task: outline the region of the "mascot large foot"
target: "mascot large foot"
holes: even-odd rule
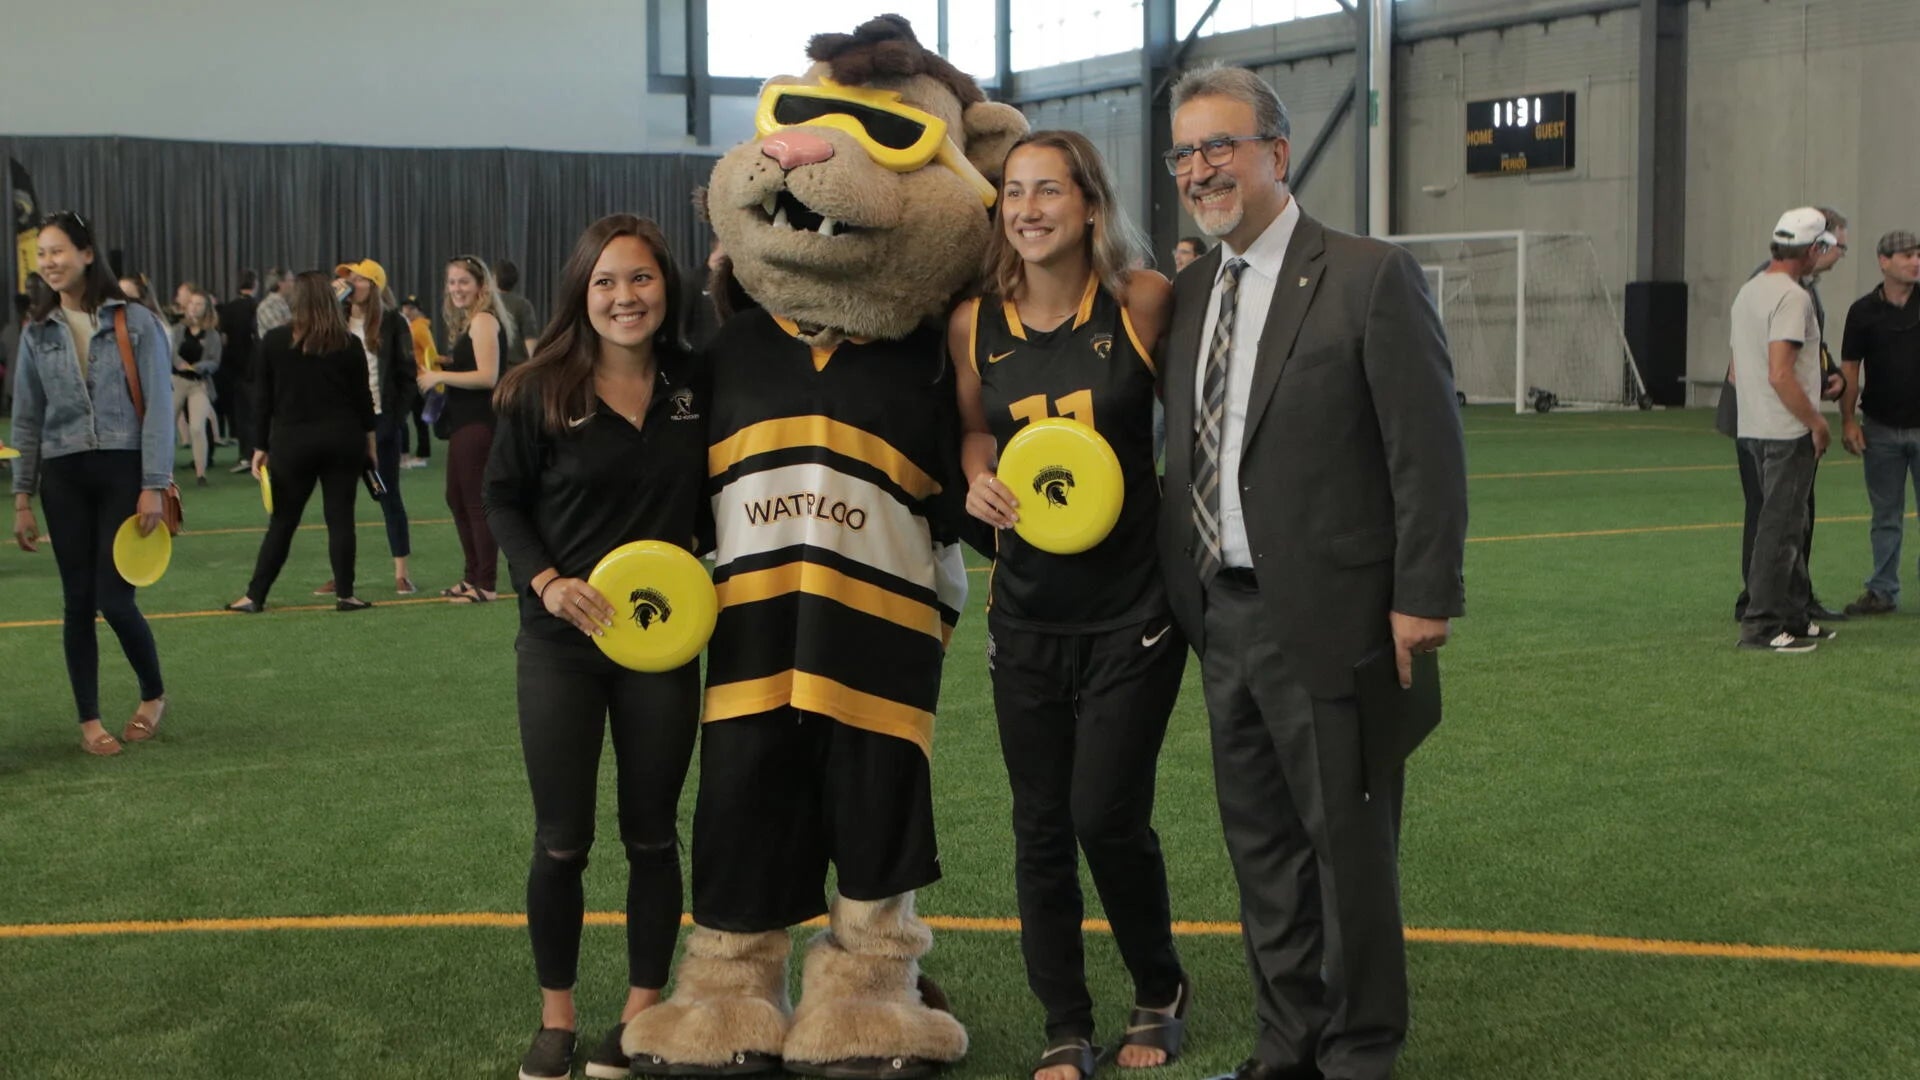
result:
[[[744,935],[695,926],[689,935],[672,998],[642,1012],[625,1025],[621,1044],[636,1074],[658,1076],[748,1076],[780,1072],[781,1049],[787,1033],[791,1009],[786,980],[791,938],[786,930]]]
[[[788,1072],[850,1080],[905,1080],[930,1076],[964,1056],[968,1046],[967,1031],[945,1009],[945,996],[919,974],[918,961],[931,948],[931,931],[914,913],[912,892],[872,902],[834,899],[829,929],[812,940],[804,965],[802,998],[782,1051]]]

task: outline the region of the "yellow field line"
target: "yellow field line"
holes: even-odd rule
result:
[[[143,613],[147,620],[156,620],[240,616],[246,613],[221,610],[203,610],[198,611]],[[0,622],[0,629],[8,629],[63,626],[63,619],[43,619]],[[336,606],[332,603],[299,605],[273,606],[266,610],[274,613],[291,612],[334,611]],[[438,597],[406,598],[378,601],[377,606],[400,606],[433,603],[449,603],[448,598]]]
[[[1629,425],[1589,425],[1517,426],[1500,428],[1462,429],[1465,435],[1547,434],[1561,435],[1572,434],[1653,431],[1663,431],[1693,434],[1718,434],[1714,428],[1655,424],[1633,424]]]
[[[1538,932],[1415,927],[1406,929],[1407,940],[1422,943],[1517,947],[1661,956],[1819,963],[1920,970],[1920,952],[1812,948]],[[56,938],[179,933],[396,929],[478,928],[518,929],[526,925],[524,913],[475,912],[471,913],[310,916],[0,925],[0,939]],[[1008,933],[1020,930],[1018,919],[928,915],[924,921],[938,931]],[[1172,925],[1175,935],[1237,937],[1241,932],[1238,923],[1178,921]],[[618,912],[589,912],[584,919],[589,926],[624,926],[625,914]],[[1084,930],[1096,933],[1112,933],[1106,920],[1086,920]],[[825,920],[815,919],[804,925],[823,926]],[[691,925],[691,919],[683,916],[682,925]]]
[[[1470,537],[1466,543],[1488,543],[1606,537],[1742,528],[1743,522],[1715,522],[1594,530]],[[221,610],[146,614],[148,619],[175,619],[210,617],[238,614]],[[21,628],[52,627],[63,625],[60,619],[44,619],[7,622],[0,622],[0,630]],[[1817,524],[1870,522],[1872,515],[1843,515],[1818,518]],[[273,607],[274,612],[333,610],[332,604]],[[381,606],[439,602],[440,598],[381,601]],[[968,574],[989,573],[991,566],[969,567]],[[1920,518],[1920,512],[1909,512],[1906,519]],[[1547,475],[1543,474],[1510,474],[1515,475]]]
[[[1523,472],[1468,474],[1467,480],[1520,479],[1649,474],[1715,471],[1733,471],[1737,466],[1730,464],[1699,465],[1558,470]]]
[[[251,534],[264,534],[267,528],[263,527],[235,527],[212,529],[185,529],[181,532],[180,537],[196,537],[222,535]],[[451,524],[453,519],[410,519],[410,525],[436,525]],[[355,528],[367,528],[384,527],[384,521],[355,522]],[[298,527],[302,532],[325,529],[324,523],[309,523]]]

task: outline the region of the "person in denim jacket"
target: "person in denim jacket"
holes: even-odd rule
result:
[[[167,328],[149,308],[128,302],[98,251],[89,226],[77,213],[59,212],[44,219],[38,237],[39,271],[51,289],[33,306],[18,349],[11,432],[21,456],[14,463],[15,540],[24,551],[35,552],[41,535],[32,507],[33,495],[41,495],[64,593],[64,649],[85,751],[102,757],[120,753],[122,743],[152,739],[166,709],[166,700],[156,645],[130,585],[118,573],[112,561],[112,537],[129,514],[137,514],[142,536],[161,525],[163,493],[173,480],[171,346]],[[118,740],[103,728],[99,708],[95,613],[105,616],[138,678],[141,700]],[[137,415],[116,340],[115,316],[123,310],[144,396],[144,415]]]

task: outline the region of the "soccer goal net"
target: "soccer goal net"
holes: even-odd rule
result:
[[[1511,232],[1394,235],[1388,239],[1407,248],[1420,262],[1446,328],[1459,392],[1467,403],[1512,403],[1517,411],[1649,407],[1644,382],[1625,339],[1621,314],[1600,272],[1596,254],[1585,233]]]

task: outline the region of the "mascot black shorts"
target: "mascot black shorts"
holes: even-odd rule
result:
[[[825,913],[826,865],[834,864],[837,892],[853,900],[878,900],[930,884],[940,877],[933,821],[929,760],[913,742],[852,727],[817,714],[786,708],[764,714],[703,724],[699,789],[693,831],[693,917],[701,927],[747,934],[788,927]]]

